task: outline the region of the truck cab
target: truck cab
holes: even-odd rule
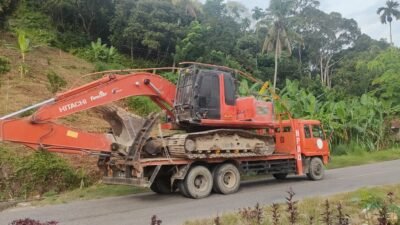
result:
[[[293,119],[289,120],[285,120],[276,123],[274,131],[275,135],[275,140],[276,148],[275,153],[280,153],[287,154],[292,153],[294,149],[304,157],[308,157],[321,156],[324,164],[328,164],[329,154],[330,156],[328,139],[321,125],[320,121],[314,120],[310,120]]]

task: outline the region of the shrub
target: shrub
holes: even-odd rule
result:
[[[47,85],[48,90],[54,93],[58,92],[61,88],[66,86],[67,82],[61,77],[58,75],[53,71],[52,71],[48,73],[47,76],[49,83],[48,87]]]
[[[44,151],[38,151],[26,156],[21,156],[12,151],[0,147],[0,200],[6,200],[9,198],[27,198],[36,194],[42,195],[43,194],[50,191],[58,193],[67,190],[79,187],[81,180],[88,180],[86,173],[83,173],[72,168],[67,161],[59,157],[55,154]]]
[[[177,73],[169,72],[168,72],[161,73],[162,76],[171,82],[175,84],[177,83],[178,79],[178,75]]]
[[[43,222],[38,221],[31,219],[28,218],[24,219],[15,220],[10,224],[13,225],[56,225],[59,223],[55,221]]]
[[[1,56],[0,57],[0,74],[3,74],[9,72],[11,68],[10,67],[10,60],[9,62],[8,58]]]
[[[119,57],[119,54],[118,54],[116,49],[112,46],[111,47],[107,47],[107,45],[102,43],[101,39],[100,38],[95,42],[91,42],[90,46],[83,48],[73,49],[72,53],[91,62],[103,62],[110,63],[117,62]]]
[[[52,25],[50,18],[46,15],[42,13],[27,6],[27,1],[22,1],[15,14],[17,16],[9,21],[10,26],[13,31],[23,30],[27,33],[25,34],[30,37],[34,43],[49,44],[53,43],[56,39],[56,29]]]
[[[144,116],[145,116],[151,113],[151,112],[155,112],[160,111],[160,108],[153,102],[148,98],[146,97],[130,97],[132,98],[128,98],[127,103],[129,108],[139,115]]]
[[[125,68],[123,65],[116,63],[110,63],[100,62],[96,62],[95,65],[95,71],[98,72],[110,70],[121,70]]]
[[[69,164],[63,159],[54,154],[44,151],[37,151],[23,160],[23,164],[19,166],[16,172],[16,176],[18,180],[22,182],[22,188],[25,193],[30,193],[36,191],[40,194],[53,190],[59,192],[76,187],[79,187],[80,181],[80,177],[77,172],[73,170]]]

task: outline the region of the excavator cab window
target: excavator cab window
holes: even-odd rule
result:
[[[235,81],[231,75],[227,73],[225,73],[224,76],[224,85],[225,103],[227,105],[235,105],[236,103],[236,88]]]
[[[196,83],[197,90],[195,90],[194,96],[197,101],[198,112],[199,112],[202,118],[213,119],[220,119],[220,84],[218,74],[214,71],[210,71],[204,70],[199,72],[198,76],[198,80]]]
[[[237,91],[235,80],[231,73],[214,69],[203,68],[195,66],[192,66],[181,70],[177,86],[177,92],[174,107],[178,120],[182,123],[194,124],[198,122],[202,119],[221,119],[221,104],[232,106],[236,105]],[[221,94],[224,93],[224,98],[221,103]],[[219,80],[222,74],[223,80]]]

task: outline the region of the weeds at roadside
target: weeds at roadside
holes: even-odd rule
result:
[[[42,222],[28,218],[24,218],[26,219],[21,219],[12,221],[10,224],[11,225],[55,225],[60,224],[56,221],[54,221]]]
[[[258,225],[263,225],[267,224],[276,225],[314,225],[318,224],[325,225],[348,225],[352,224],[356,225],[360,224],[377,225],[400,225],[400,205],[396,195],[390,189],[398,191],[398,187],[391,187],[378,192],[374,188],[373,191],[368,191],[369,195],[363,190],[358,191],[354,197],[349,197],[348,194],[339,199],[321,200],[306,202],[300,202],[295,199],[295,193],[291,188],[287,193],[284,204],[273,203],[270,207],[262,206],[258,203],[253,207],[240,208],[235,214],[218,215],[214,219],[190,221],[186,222],[185,225]],[[360,217],[363,213],[369,216],[364,218]]]
[[[151,217],[151,221],[150,225],[161,225],[162,221],[163,220],[158,219],[156,215],[154,215]]]

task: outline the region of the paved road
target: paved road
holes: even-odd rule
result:
[[[195,200],[184,198],[178,194],[163,196],[151,193],[86,201],[78,201],[66,204],[41,207],[15,208],[0,212],[0,224],[6,224],[15,219],[28,217],[45,221],[54,220],[58,221],[63,225],[107,225],[111,224],[126,225],[148,225],[151,217],[154,213],[163,220],[163,225],[170,225],[181,224],[188,219],[209,217],[248,206],[253,206],[257,203],[266,204],[282,201],[286,195],[285,191],[291,188],[295,191],[297,199],[310,196],[327,195],[337,193],[351,191],[361,187],[400,183],[400,160],[380,163],[332,170],[327,171],[325,180],[319,181],[309,181],[303,177],[292,177],[284,181],[277,181],[273,179],[267,179],[243,183],[239,192],[235,194],[226,196],[215,194],[205,199]]]

